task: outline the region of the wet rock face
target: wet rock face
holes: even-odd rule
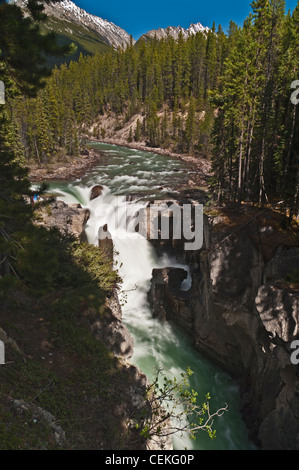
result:
[[[255,301],[257,310],[260,316],[262,322],[266,330],[270,333],[273,338],[277,337],[287,343],[293,341],[298,337],[299,321],[299,294],[290,292],[286,289],[276,287],[272,285],[263,285],[259,290]]]
[[[186,270],[179,268],[165,268],[161,269],[154,269],[152,273],[151,288],[148,294],[148,298],[153,310],[153,315],[163,321],[174,319],[179,324],[188,329],[191,328],[192,317],[190,313],[190,304],[189,306],[190,293],[181,290],[182,282],[187,278],[188,274]]]
[[[215,295],[221,295],[233,298],[243,296],[245,292],[254,287],[255,281],[260,282],[261,273],[258,273],[256,268],[259,266],[259,257],[252,242],[246,237],[235,237],[231,239],[229,243],[212,252],[210,258],[210,274],[213,287],[213,291]],[[255,271],[253,276],[253,271]]]
[[[205,339],[200,334],[200,328],[195,333],[201,348],[206,344],[213,350],[217,360],[232,372],[236,372],[241,385],[243,414],[252,436],[263,449],[298,449],[299,423],[299,396],[297,392],[297,367],[291,363],[291,342],[298,337],[299,317],[299,293],[283,284],[284,279],[293,268],[299,253],[299,248],[280,247],[271,259],[266,261],[250,239],[246,231],[241,231],[233,240],[232,246],[225,246],[209,255],[204,269],[210,273],[212,286],[207,292],[207,284],[203,289],[212,304],[208,309],[209,315],[209,324],[214,326],[209,330]],[[215,236],[211,232],[210,241]],[[201,310],[195,306],[196,311]]]
[[[192,273],[192,290],[187,293],[181,293],[177,287],[183,278],[181,271],[157,270],[153,272],[152,285],[149,295],[155,314],[164,320],[171,318],[188,330],[196,349],[226,370],[239,381],[241,393],[241,403],[243,415],[252,439],[262,448],[276,450],[299,449],[299,372],[291,360],[292,351],[291,342],[299,339],[299,292],[286,281],[299,265],[299,248],[280,246],[269,259],[265,258],[250,236],[250,232],[256,232],[256,226],[247,227],[230,236],[226,243],[221,243],[229,233],[226,228],[214,230],[209,221],[205,219],[203,249],[191,256],[189,266]],[[184,255],[176,251],[176,255]]]

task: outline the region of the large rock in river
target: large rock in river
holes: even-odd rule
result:
[[[151,288],[148,294],[148,298],[153,310],[153,315],[163,321],[174,319],[179,324],[185,327],[187,323],[191,327],[189,324],[191,317],[189,311],[189,292],[186,292],[181,289],[182,283],[189,276],[186,270],[179,268],[169,268],[154,269],[152,273]]]
[[[91,201],[102,195],[103,191],[103,187],[101,185],[97,185],[93,187],[90,194],[90,201]]]

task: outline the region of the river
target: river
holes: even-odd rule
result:
[[[191,387],[198,392],[199,398],[197,402],[201,403],[208,391],[211,397],[211,410],[215,411],[227,403],[230,410],[214,422],[218,437],[213,441],[203,432],[199,433],[196,441],[180,436],[173,437],[174,450],[240,450],[255,449],[248,437],[247,430],[239,412],[239,392],[237,384],[224,372],[213,364],[192,347],[189,337],[175,325],[170,322],[162,323],[158,319],[153,319],[147,299],[147,295],[150,285],[152,270],[159,267],[178,266],[178,262],[165,255],[159,258],[149,242],[126,228],[125,221],[121,221],[112,233],[117,254],[118,269],[123,280],[122,290],[125,300],[123,308],[123,321],[134,339],[134,355],[131,362],[144,372],[151,381],[155,377],[157,368],[162,368],[168,376],[178,378],[189,366],[194,373],[190,380]],[[130,204],[129,212],[132,218],[139,206],[144,204],[144,200],[167,197],[179,183],[188,183],[189,173],[181,160],[148,152],[110,145],[97,143],[91,144],[106,156],[81,179],[67,183],[50,183],[49,191],[68,203],[78,203],[91,210],[91,217],[86,228],[89,243],[97,243],[97,229],[107,222],[110,230],[109,223],[114,206],[125,204],[127,195],[139,195],[140,201],[133,200]],[[89,201],[90,189],[97,184],[104,186],[104,194],[93,201]],[[118,237],[119,233],[125,231],[125,237]]]

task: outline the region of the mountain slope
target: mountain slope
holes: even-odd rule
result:
[[[70,0],[64,0],[59,3],[50,3],[49,5],[45,5],[45,11],[48,16],[62,21],[67,21],[85,28],[90,31],[96,32],[105,44],[115,47],[126,46],[130,41],[130,35],[121,28],[111,22],[90,14],[76,5]]]
[[[76,47],[75,53],[62,57],[48,57],[48,65],[51,66],[57,65],[58,66],[63,63],[68,63],[71,61],[77,61],[81,53],[84,55],[93,55],[96,53],[103,53],[108,52],[111,48],[95,31],[89,30],[85,27],[78,24],[72,24],[68,21],[64,21],[53,17],[49,17],[47,24],[43,25],[41,29],[46,32],[54,31],[57,35],[57,41],[59,45],[63,45],[73,43]]]
[[[97,52],[101,53],[106,52],[111,48],[124,47],[130,43],[130,35],[121,28],[111,22],[90,14],[76,5],[70,0],[65,0],[59,3],[53,3],[45,4],[45,12],[49,20],[41,28],[46,32],[53,31],[58,35],[58,44],[67,44],[74,43],[76,46],[76,52],[66,57],[62,58],[53,57],[48,60],[49,65],[59,65],[64,62],[68,62],[78,59],[80,54],[87,55],[92,55]],[[26,9],[27,0],[16,0],[16,3],[22,8]]]

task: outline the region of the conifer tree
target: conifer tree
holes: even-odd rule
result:
[[[43,79],[50,73],[45,67],[45,54],[66,52],[67,48],[59,48],[54,40],[55,38],[53,34],[44,35],[40,33],[39,22],[45,20],[42,4],[35,0],[28,0],[28,10],[31,16],[25,17],[21,9],[15,4],[0,1],[0,22],[1,26],[0,47],[0,63],[1,77],[6,86],[6,101],[10,101],[12,96],[21,91],[31,96],[35,95],[44,85]],[[22,248],[22,239],[31,221],[32,211],[30,204],[26,204],[25,197],[30,195],[30,184],[28,178],[28,171],[21,166],[16,150],[16,144],[15,127],[8,112],[8,106],[6,105],[0,108],[0,236],[0,277],[6,276],[13,273],[17,276],[17,258]]]
[[[186,148],[188,153],[192,153],[194,148],[196,136],[196,123],[195,112],[196,110],[195,105],[195,101],[194,97],[191,97],[189,106],[187,119],[186,121],[185,136]]]

